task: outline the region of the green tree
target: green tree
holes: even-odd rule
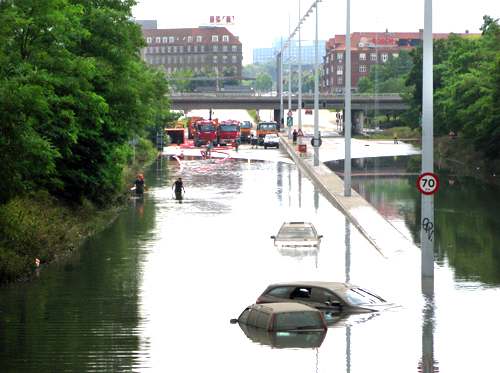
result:
[[[272,77],[267,73],[262,73],[255,78],[255,89],[259,91],[265,92],[269,92],[272,91],[273,81]]]

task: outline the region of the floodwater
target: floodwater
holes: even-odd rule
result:
[[[418,251],[384,259],[315,188],[292,162],[234,160],[218,161],[189,157],[181,163],[167,158],[151,167],[145,177],[149,192],[133,201],[106,231],[90,239],[83,248],[52,265],[39,270],[32,281],[15,284],[0,291],[0,372],[196,372],[214,370],[222,373],[259,371],[270,372],[435,372],[494,372],[498,370],[496,355],[498,349],[500,290],[498,282],[488,281],[472,269],[488,264],[491,268],[498,268],[499,254],[472,251],[460,246],[461,262],[468,258],[471,277],[459,275],[451,255],[438,257],[434,287],[421,285]],[[238,326],[229,322],[255,301],[269,283],[292,280],[346,281],[361,285],[400,305],[394,311],[347,317],[329,329],[320,347],[314,344],[309,348],[278,348],[250,341]],[[312,221],[323,237],[321,249],[301,254],[276,250],[270,238],[285,221]],[[186,192],[182,200],[176,200],[170,187],[178,176],[183,176]]]

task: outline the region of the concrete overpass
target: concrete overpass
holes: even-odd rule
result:
[[[166,95],[172,100],[171,109],[176,110],[219,109],[275,110],[280,110],[280,96],[259,96],[247,94],[235,93],[204,92],[206,93],[173,93]],[[380,111],[393,110],[407,110],[406,105],[398,94],[379,94],[376,98],[374,94],[358,94],[352,93],[352,109],[356,111],[361,110],[365,112],[371,109],[375,109],[377,98]],[[319,109],[325,109],[342,110],[344,106],[344,94],[321,94],[319,98]],[[302,100],[305,109],[314,109],[314,94],[302,94]],[[294,94],[291,99],[292,105],[292,109],[297,109],[298,105],[298,97]],[[284,110],[288,111],[288,96],[284,94],[283,101]]]

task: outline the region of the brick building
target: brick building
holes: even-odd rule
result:
[[[357,89],[358,82],[369,75],[370,68],[376,64],[383,64],[388,61],[390,56],[398,56],[400,50],[408,51],[418,46],[423,38],[423,29],[418,32],[400,32],[402,33],[389,32],[384,32],[377,33],[373,32],[358,32],[352,33],[350,38],[351,48],[351,87],[353,90]],[[321,92],[326,93],[344,92],[345,86],[345,73],[346,39],[346,35],[337,35],[328,41],[325,46],[325,55],[323,58],[323,69],[321,83]],[[450,34],[433,34],[434,39],[446,38]],[[469,35],[468,31],[461,36]]]
[[[146,29],[143,24],[143,35],[149,47],[144,48],[141,55],[144,60],[155,67],[164,66],[168,74],[188,68],[194,72],[206,67],[221,72],[230,67],[235,67],[237,76],[242,78],[242,42],[224,27],[208,27],[177,29]]]

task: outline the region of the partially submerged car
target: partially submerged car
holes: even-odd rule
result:
[[[297,248],[304,247],[319,247],[323,236],[318,234],[313,224],[309,222],[284,222],[277,235],[270,236],[274,241],[274,245],[280,247],[293,247]]]
[[[279,303],[256,304],[247,307],[237,319],[232,319],[231,323],[238,323],[247,327],[252,327],[271,332],[290,331],[327,331],[327,326],[324,317],[320,311],[315,308],[305,304],[290,302],[277,302]]]
[[[352,313],[375,312],[382,311],[389,308],[396,307],[394,303],[387,302],[386,300],[370,291],[353,284],[338,282],[327,282],[305,281],[303,282],[289,282],[273,284],[269,286],[258,298],[256,303],[259,304],[283,302],[298,302],[309,305],[325,313]]]

